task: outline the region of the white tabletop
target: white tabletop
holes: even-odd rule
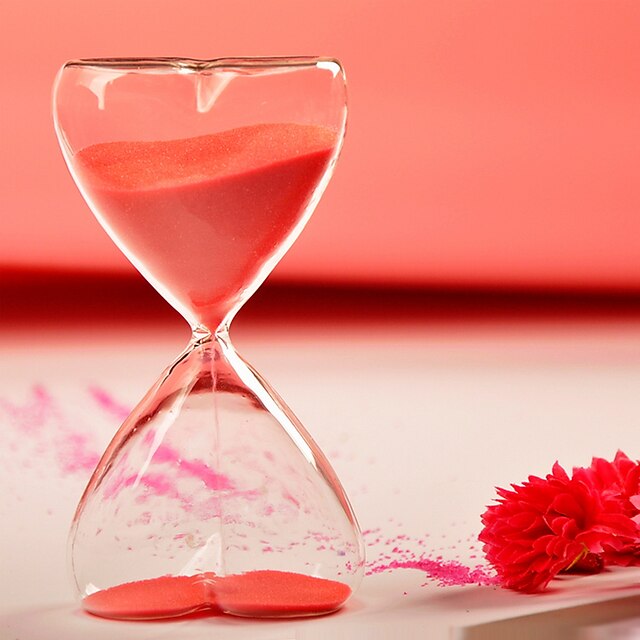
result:
[[[366,537],[369,574],[342,612],[323,618],[264,622],[220,616],[198,617],[168,622],[127,623],[104,620],[83,613],[74,601],[66,564],[66,537],[71,517],[98,451],[104,447],[119,424],[121,409],[136,402],[187,342],[188,330],[176,322],[115,324],[65,321],[54,325],[5,324],[0,334],[0,511],[0,637],[13,640],[202,638],[303,639],[338,637],[512,638],[623,638],[640,637],[640,569],[629,569],[555,580],[547,593],[528,597],[491,586],[443,586],[418,569],[374,570],[407,557],[452,561],[472,568],[483,561],[479,543],[480,515],[495,496],[494,488],[548,472],[556,459],[566,468],[589,463],[591,456],[612,457],[618,448],[640,458],[640,314],[554,314],[401,314],[353,310],[344,323],[329,316],[296,318],[282,313],[240,317],[231,335],[239,351],[275,386],[325,451],[346,488]]]

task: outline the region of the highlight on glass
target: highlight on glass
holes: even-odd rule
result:
[[[100,224],[136,268],[189,323],[194,334],[186,350],[170,365],[121,426],[99,462],[78,505],[70,533],[70,558],[78,594],[86,611],[109,618],[144,619],[171,617],[208,609],[242,616],[281,617],[325,614],[340,609],[360,582],[364,564],[364,549],[357,522],[344,491],[325,456],[278,394],[233,348],[228,331],[235,314],[276,265],[304,228],[331,176],[344,138],[347,108],[344,72],[337,60],[326,58],[240,58],[205,61],[162,58],[73,60],[63,65],[54,85],[54,121],[61,149],[74,181]]]

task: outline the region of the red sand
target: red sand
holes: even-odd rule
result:
[[[264,570],[218,578],[213,572],[194,576],[168,576],[124,584],[97,592],[84,598],[83,605],[88,612],[104,617],[123,619],[148,619],[174,617],[208,609],[214,612],[226,612],[245,616],[268,617],[285,617],[329,613],[339,608],[351,594],[350,588],[339,582],[287,572]]]
[[[150,142],[112,142],[93,145],[78,152],[73,161],[82,184],[107,225],[144,266],[179,302],[192,310],[199,321],[214,329],[300,219],[337,143],[336,132],[325,127],[293,124],[263,124],[187,139]]]
[[[240,615],[270,617],[319,614],[332,612],[339,608],[351,594],[350,588],[345,584],[335,581],[312,577],[296,573],[263,570],[225,577],[216,587],[217,602],[221,610]]]
[[[91,613],[104,617],[123,619],[150,619],[179,616],[206,609],[216,609],[216,604],[207,585],[216,577],[213,573],[191,576],[168,576],[124,584],[96,592],[84,598],[83,603],[84,608]]]

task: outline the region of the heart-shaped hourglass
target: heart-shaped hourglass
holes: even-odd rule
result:
[[[313,615],[337,610],[361,580],[364,554],[361,536],[347,498],[327,460],[287,406],[259,374],[234,351],[227,332],[232,318],[289,248],[309,218],[333,170],[344,135],[346,112],[344,73],[336,60],[313,58],[268,58],[201,61],[165,58],[80,60],[67,63],[58,74],[54,90],[54,121],[63,154],[80,191],[111,238],[151,284],[182,314],[194,331],[189,347],[165,372],[121,426],[98,465],[79,503],[70,536],[72,570],[84,608],[93,613],[112,618],[136,619],[170,617],[205,609],[258,617]]]

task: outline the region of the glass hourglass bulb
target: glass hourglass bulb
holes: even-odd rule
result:
[[[201,61],[164,58],[84,60],[68,62],[59,72],[54,89],[54,122],[63,154],[76,184],[105,230],[141,273],[187,319],[194,333],[187,349],[163,374],[119,429],[94,472],[77,509],[70,536],[72,571],[84,608],[100,616],[129,619],[172,617],[204,609],[249,616],[295,616],[328,613],[342,606],[361,580],[364,558],[362,539],[347,497],[324,455],[274,389],[234,351],[228,332],[231,319],[287,251],[308,220],[332,173],[344,136],[346,109],[344,74],[336,60],[312,58],[268,58]]]

